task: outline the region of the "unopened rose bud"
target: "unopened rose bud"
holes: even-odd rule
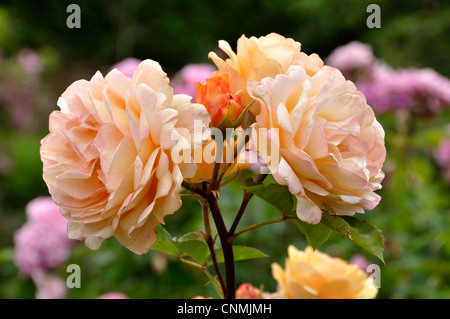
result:
[[[225,127],[233,126],[241,114],[244,110],[241,101],[241,97],[238,95],[233,95],[231,92],[228,74],[220,74],[210,77],[212,78],[207,79],[205,85],[198,82],[195,83],[196,93],[196,103],[203,104],[211,115],[211,122],[212,126],[217,127],[222,123],[226,122]]]

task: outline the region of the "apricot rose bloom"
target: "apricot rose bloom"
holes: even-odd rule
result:
[[[247,38],[244,34],[237,40],[237,49],[235,53],[227,42],[223,40],[219,41],[219,47],[230,57],[224,61],[214,52],[210,52],[209,56],[217,66],[219,74],[229,74],[231,90],[234,94],[240,94],[242,98],[242,104],[246,106],[253,101],[248,95],[246,89],[248,80],[252,80],[259,81],[266,77],[274,77],[278,74],[284,74],[291,65],[300,65],[304,68],[308,75],[312,75],[319,71],[323,66],[323,62],[317,54],[308,55],[301,51],[301,44],[289,38],[287,38],[275,33],[271,33],[266,36]],[[253,106],[251,110],[255,109]]]
[[[280,298],[287,299],[371,299],[376,297],[378,290],[373,280],[367,278],[367,274],[355,265],[349,264],[339,258],[333,258],[328,255],[308,247],[303,251],[299,251],[292,245],[288,247],[288,257],[286,260],[284,269],[276,263],[272,264],[272,272],[273,276],[278,283],[278,293]]]
[[[104,239],[114,235],[125,247],[138,254],[146,253],[156,240],[155,228],[164,221],[164,217],[175,212],[181,205],[180,194],[183,177],[192,177],[196,170],[195,164],[176,164],[170,155],[173,149],[183,150],[201,147],[203,142],[192,138],[194,120],[201,120],[206,131],[211,118],[203,105],[191,103],[191,97],[184,95],[174,95],[167,76],[156,61],[144,60],[138,67],[131,79],[115,69],[103,77],[98,71],[90,81],[80,80],[70,85],[58,101],[59,110],[50,114],[49,133],[41,142],[41,158],[43,162],[43,175],[53,199],[60,207],[62,214],[69,220],[68,231],[70,238],[84,240],[89,248],[97,249]]]
[[[366,102],[364,95],[358,91],[353,83],[345,79],[339,70],[325,66],[312,76],[300,65],[290,67],[287,73],[278,75],[274,78],[267,77],[260,82],[249,83],[249,89],[254,97],[260,100],[261,110],[253,127],[257,132],[262,129],[267,129],[268,151],[256,145],[256,149],[261,157],[267,164],[275,179],[279,184],[288,186],[290,191],[297,199],[297,215],[303,221],[314,224],[320,222],[323,210],[335,215],[351,215],[373,209],[381,199],[374,191],[381,188],[381,184],[384,174],[381,170],[386,153],[383,128],[376,120],[373,110]],[[272,160],[273,154],[279,154],[279,160]]]

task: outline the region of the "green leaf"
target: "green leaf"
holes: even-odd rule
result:
[[[206,261],[209,256],[210,252],[207,244],[203,237],[197,232],[191,232],[184,235],[175,242],[176,247],[185,254],[193,258],[201,264],[204,265]]]
[[[381,260],[384,264],[383,252],[384,248],[384,238],[382,232],[376,227],[369,222],[360,220],[354,217],[348,217],[336,216],[323,212],[321,222],[321,224],[331,229],[342,236],[349,239],[362,248],[371,253]]]
[[[233,248],[234,260],[237,261],[253,259],[267,257],[269,256],[265,254],[259,250],[251,247],[246,246],[234,245]],[[224,257],[222,249],[218,249],[216,250],[216,254],[217,262],[219,263],[223,263],[224,261]]]
[[[253,180],[249,179],[245,181],[244,189],[260,198],[265,201],[279,210],[284,214],[289,214],[293,210],[294,204],[294,200],[292,195],[289,191],[287,186],[273,183],[267,185],[259,184],[254,184]]]
[[[314,250],[319,248],[323,244],[327,241],[332,231],[331,229],[321,224],[316,224],[316,225],[305,223],[298,219],[294,219],[294,222],[299,229],[305,236],[309,244]]]
[[[171,236],[162,226],[158,226],[156,230],[157,240],[153,245],[151,248],[157,250],[162,251],[168,254],[178,257],[179,255],[179,251],[177,247],[175,246]]]

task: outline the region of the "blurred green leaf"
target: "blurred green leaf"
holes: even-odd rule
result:
[[[317,249],[328,240],[329,237],[332,232],[332,230],[322,224],[318,224],[314,225],[305,223],[298,219],[294,219],[294,222],[298,228],[305,236],[309,244],[313,249]]]
[[[237,246],[233,246],[234,260],[237,261],[253,259],[267,257],[269,256],[255,248],[254,248],[246,246],[235,245]],[[223,252],[221,249],[217,249],[216,252],[217,262],[219,263],[223,263],[224,261],[224,257]]]
[[[326,226],[342,236],[349,239],[362,248],[376,256],[378,258],[384,263],[383,251],[384,249],[384,238],[381,231],[377,227],[366,221],[362,221],[353,217],[332,216],[325,212],[323,212],[321,222],[321,224]]]

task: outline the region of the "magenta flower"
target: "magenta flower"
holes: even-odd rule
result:
[[[213,72],[216,71],[214,67],[208,64],[188,64],[179,71],[175,75],[171,81],[172,86],[175,94],[186,94],[195,98],[195,87],[194,83],[197,82],[203,83],[206,79],[211,77]]]

